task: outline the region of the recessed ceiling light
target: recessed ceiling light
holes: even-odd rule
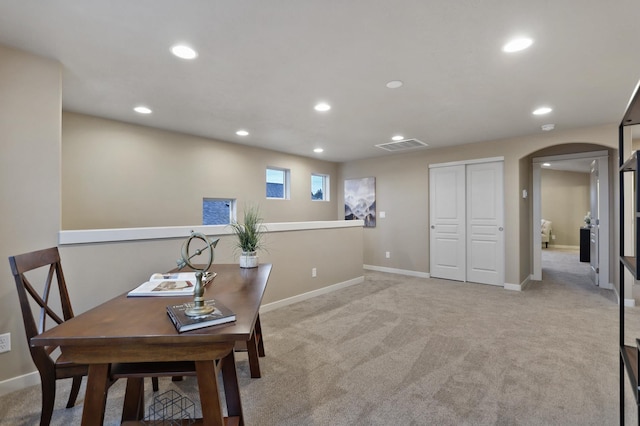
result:
[[[316,104],[314,108],[316,111],[323,112],[329,111],[331,108],[332,107],[328,104],[323,102]]]
[[[236,133],[238,136],[248,136],[249,134],[249,132],[245,130],[240,130],[236,131]]]
[[[322,148],[315,148],[313,151],[316,153],[321,153],[325,150]]]
[[[529,47],[533,44],[533,40],[529,38],[518,38],[512,40],[503,46],[502,50],[507,53],[511,53],[520,51],[525,49]]]
[[[541,129],[544,131],[549,131],[554,130],[555,126],[555,124],[545,124],[541,126]]]
[[[549,163],[543,163],[542,166],[546,167],[550,167],[552,165]]]
[[[394,141],[400,141],[404,139],[404,136],[400,135],[396,135],[391,138]]]
[[[387,87],[391,89],[393,89],[401,87],[403,84],[403,82],[399,80],[392,80],[387,83],[386,86]]]
[[[198,55],[196,51],[190,47],[185,45],[176,45],[171,48],[171,51],[174,55],[183,59],[193,59],[197,57]]]
[[[148,114],[152,113],[152,110],[147,107],[143,106],[138,106],[134,108],[134,111],[141,114]]]
[[[533,114],[536,115],[544,115],[550,113],[552,110],[552,108],[548,107],[540,107],[533,111]]]

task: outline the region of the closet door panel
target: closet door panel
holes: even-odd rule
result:
[[[504,286],[504,223],[503,162],[468,164],[466,171],[466,196],[467,258],[467,280],[473,282]]]
[[[465,281],[466,256],[465,199],[465,165],[436,168],[431,168],[429,175],[430,221],[430,273],[431,277]]]

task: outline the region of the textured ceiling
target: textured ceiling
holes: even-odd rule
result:
[[[207,0],[195,1],[155,0],[115,1],[93,0],[0,0],[0,43],[61,61],[63,69],[63,109],[77,112],[334,161],[344,161],[392,154],[375,147],[397,134],[424,141],[432,148],[540,133],[542,124],[554,123],[558,130],[619,122],[640,74],[640,55],[637,47],[640,4],[637,0],[510,1],[356,0],[343,1],[283,0]],[[503,44],[516,35],[526,35],[536,40],[530,49],[509,56],[500,50]],[[196,61],[179,60],[169,53],[171,44],[186,42],[200,52]],[[555,110],[545,117],[532,116],[533,108],[547,104]],[[323,115],[313,110],[315,102],[328,101],[333,108]],[[154,113],[144,117],[131,111],[139,103],[149,106]],[[398,89],[387,89],[386,82],[401,79],[405,85]],[[244,139],[234,134],[241,127],[251,133]],[[326,149],[321,155],[311,152],[317,145]]]

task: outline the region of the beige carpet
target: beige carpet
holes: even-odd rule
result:
[[[514,292],[491,286],[368,272],[364,283],[261,315],[267,356],[261,359],[262,379],[250,379],[245,354],[237,355],[243,407],[247,425],[612,425],[618,423],[618,309],[613,291],[601,290],[590,283],[587,264],[578,263],[578,252],[543,250],[543,282],[532,282],[524,292]],[[0,425],[37,425],[40,399],[38,386],[0,397]],[[60,383],[52,425],[79,424],[83,392],[76,407],[64,409],[69,383]],[[106,425],[118,424],[124,383],[118,383],[110,390]],[[198,401],[194,379],[176,383],[161,379],[161,392],[171,389]],[[640,308],[628,309],[629,341],[640,335]],[[627,385],[627,418],[635,423],[636,409]]]

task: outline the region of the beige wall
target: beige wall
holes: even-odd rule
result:
[[[73,113],[65,112],[63,116],[62,141],[62,229],[93,229],[156,226],[174,226],[202,224],[202,198],[237,198],[239,219],[243,205],[259,203],[265,222],[336,220],[337,163],[329,162],[228,143]],[[265,199],[265,171],[268,166],[290,169],[291,173],[291,200]],[[311,201],[310,177],[312,173],[330,175],[330,202]]]
[[[60,65],[56,62],[0,46],[0,201],[0,333],[11,333],[11,352],[0,354],[0,381],[34,370],[27,347],[17,295],[7,259],[9,256],[37,249],[56,245],[60,222],[60,178],[61,80]]]
[[[542,168],[541,173],[541,200],[542,218],[552,221],[552,233],[556,238],[549,241],[549,245],[572,246],[579,246],[580,241],[579,234],[579,228],[585,224],[584,217],[590,209],[590,173],[584,173],[553,170]]]
[[[376,194],[377,212],[384,211],[387,218],[378,218],[376,228],[364,228],[364,264],[429,273],[429,241],[428,166],[432,164],[496,157],[504,157],[505,197],[505,245],[506,257],[505,282],[511,284],[519,284],[525,281],[531,273],[532,224],[530,218],[531,202],[522,198],[522,190],[526,188],[531,195],[531,154],[552,146],[569,144],[569,152],[579,152],[584,149],[595,150],[602,147],[617,148],[617,125],[610,125],[566,131],[543,132],[532,136],[443,148],[427,149],[341,164],[339,180],[371,176],[376,177]],[[568,153],[564,148],[560,147],[549,152]],[[343,200],[344,188],[339,186],[339,198]],[[385,251],[391,251],[391,259],[385,259]],[[618,176],[611,169],[611,181]],[[611,218],[618,220],[612,209]],[[339,214],[343,214],[343,206],[339,206]]]
[[[259,253],[260,263],[273,263],[273,268],[263,300],[263,305],[318,290],[331,285],[347,282],[362,276],[362,226],[344,228],[308,229],[268,233],[265,238],[266,250]],[[62,246],[60,250],[70,294],[76,315],[130,289],[147,280],[152,273],[166,271],[175,267],[185,238],[100,243]],[[214,264],[236,263],[235,238],[230,235],[222,235],[216,247]],[[318,277],[311,277],[311,268],[316,268]]]
[[[518,169],[519,167],[518,187],[520,191],[519,195],[518,210],[519,235],[520,243],[518,247],[519,253],[520,274],[525,277],[532,273],[533,267],[533,255],[532,251],[533,233],[532,220],[532,175],[531,158],[524,157],[519,160]],[[522,196],[522,190],[527,190],[528,194],[526,198]]]

